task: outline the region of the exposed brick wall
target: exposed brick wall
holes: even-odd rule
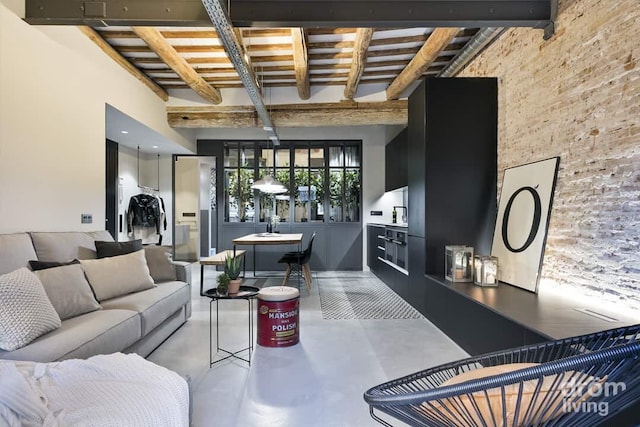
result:
[[[495,76],[499,78],[499,148],[498,153],[499,181],[505,168],[560,155],[561,161],[542,274],[543,283],[555,283],[568,293],[573,292],[599,297],[640,311],[640,42],[640,6],[637,0],[560,0],[556,36],[544,42],[542,30],[511,29],[470,64],[460,76]]]

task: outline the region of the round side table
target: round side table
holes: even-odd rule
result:
[[[210,367],[214,364],[232,357],[242,360],[250,364],[251,362],[251,354],[253,350],[254,331],[253,322],[253,302],[260,290],[258,287],[241,285],[238,294],[219,295],[216,288],[210,289],[204,292],[203,296],[210,298],[210,303],[209,312],[210,316],[209,323],[209,355]],[[246,300],[248,305],[248,333],[249,343],[248,347],[233,352],[229,350],[220,347],[219,342],[219,301],[230,300],[240,300],[238,299]],[[212,341],[212,307],[214,300],[216,308],[216,354],[222,351],[228,355],[213,361]],[[238,354],[248,350],[248,358],[243,358]]]

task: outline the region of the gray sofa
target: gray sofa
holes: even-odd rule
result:
[[[101,309],[76,316],[62,321],[62,326],[42,336],[25,346],[13,351],[0,351],[0,359],[46,362],[75,358],[87,358],[94,355],[118,352],[130,353],[134,352],[144,357],[148,355],[186,321],[191,316],[191,279],[188,264],[175,262],[177,280],[159,283],[155,287],[100,302]],[[96,259],[95,240],[114,241],[107,231],[92,232],[41,232],[0,234],[0,274],[8,273],[22,267],[28,267],[30,260],[65,262],[74,259]]]

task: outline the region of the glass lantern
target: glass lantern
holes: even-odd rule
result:
[[[445,246],[445,279],[455,282],[473,282],[473,272],[472,261],[474,257],[474,251],[473,247],[469,247],[462,245],[454,245],[450,246]]]
[[[482,286],[498,286],[498,258],[493,256],[477,256],[474,257],[474,284]]]

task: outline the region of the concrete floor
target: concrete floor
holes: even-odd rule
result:
[[[317,288],[346,275],[368,282],[380,280],[369,272],[315,272],[313,287],[310,293],[302,285],[300,312],[300,344],[285,348],[271,348],[255,346],[251,366],[241,360],[229,359],[209,367],[209,298],[199,296],[199,265],[193,264],[193,314],[187,323],[147,358],[151,361],[192,378],[193,402],[193,426],[289,426],[294,427],[375,426],[380,425],[371,418],[362,394],[369,388],[395,378],[467,356],[455,343],[425,319],[374,320],[323,320]],[[248,314],[246,301],[221,301],[220,306],[221,346],[232,350],[248,347]],[[205,273],[205,288],[213,286],[217,273],[211,269]],[[269,279],[265,285],[279,284],[279,279]],[[247,278],[244,284],[252,284],[255,279]],[[393,425],[403,425],[398,420]]]

